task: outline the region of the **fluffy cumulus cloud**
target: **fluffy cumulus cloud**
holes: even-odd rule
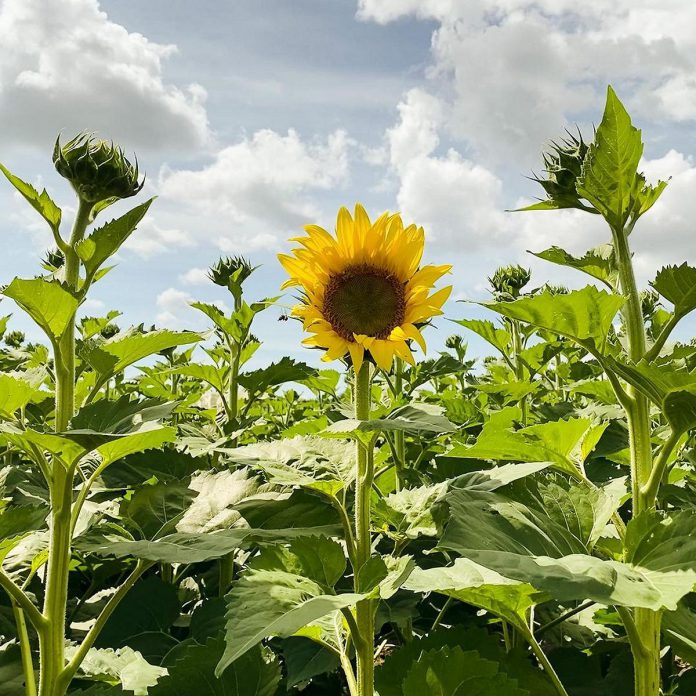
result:
[[[595,0],[582,3],[558,0],[359,0],[358,17],[383,23],[410,15],[439,22],[432,41],[433,64],[430,72],[433,88],[440,96],[447,113],[445,127],[450,134],[476,150],[487,161],[498,162],[515,158],[527,167],[536,162],[534,155],[545,140],[560,130],[564,122],[594,117],[601,107],[605,83],[612,82],[625,92],[632,110],[643,119],[683,121],[696,118],[696,81],[693,77],[696,59],[696,4],[685,0],[668,0],[657,5],[649,0],[619,0],[613,3]]]
[[[344,131],[336,131],[323,140],[304,141],[294,129],[283,135],[271,130],[261,130],[238,143],[224,148],[217,153],[212,163],[198,170],[162,170],[159,183],[160,192],[165,199],[177,202],[182,208],[199,213],[198,234],[228,254],[263,248],[275,248],[287,230],[296,229],[320,213],[316,194],[341,185],[347,179],[350,141]]]
[[[177,228],[163,227],[158,224],[152,216],[143,219],[135,233],[130,236],[123,246],[143,258],[147,258],[164,253],[174,251],[179,248],[194,246],[194,242],[187,233]]]
[[[0,118],[3,140],[45,144],[55,138],[57,128],[69,134],[89,127],[130,147],[155,148],[175,145],[179,150],[204,145],[210,138],[205,107],[205,89],[197,83],[181,87],[168,83],[163,76],[163,64],[176,50],[176,46],[158,44],[111,21],[99,6],[98,0],[5,0],[0,7],[0,42],[3,47],[3,60],[0,64]]]

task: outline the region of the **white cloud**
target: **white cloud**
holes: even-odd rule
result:
[[[208,276],[208,269],[204,268],[194,267],[179,276],[179,280],[186,285],[202,285],[210,283],[210,280]]]
[[[175,145],[178,149],[198,147],[207,143],[210,137],[205,106],[206,91],[196,83],[183,89],[164,81],[162,64],[177,50],[176,46],[158,44],[111,21],[100,8],[97,0],[5,0],[0,9],[0,40],[4,57],[0,65],[0,119],[4,142],[23,141],[36,145],[37,141],[52,142],[60,128],[68,135],[83,129],[95,130],[122,143],[125,147],[152,148]]]
[[[438,129],[442,118],[440,104],[435,98],[421,90],[411,90],[398,107],[400,121],[386,133],[392,167],[399,177],[400,185],[397,196],[398,207],[407,220],[413,220],[424,227],[432,240],[451,248],[471,250],[492,243],[506,228],[501,202],[502,185],[497,176],[484,167],[466,159],[452,148],[442,157],[434,155],[439,143]]]
[[[657,5],[649,0],[590,1],[581,4],[562,0],[358,0],[358,17],[384,23],[409,15],[438,21],[432,40],[433,64],[429,73],[433,90],[442,96],[448,134],[470,146],[487,162],[518,161],[522,169],[536,163],[538,149],[547,139],[560,132],[565,123],[597,114],[601,108],[605,84],[611,82],[627,100],[633,113],[642,120],[661,119],[680,121],[696,118],[696,81],[693,76],[696,65],[696,5],[688,0],[668,0]]]
[[[350,143],[345,132],[338,130],[329,135],[325,141],[303,141],[295,130],[289,130],[286,136],[271,130],[259,130],[251,137],[220,150],[211,164],[199,170],[171,170],[164,167],[160,174],[160,189],[163,197],[204,215],[199,221],[198,234],[227,253],[277,247],[279,236],[291,229],[296,229],[318,215],[319,209],[314,194],[340,185],[346,181],[348,174],[348,154]]]
[[[157,307],[160,311],[157,315],[156,322],[159,327],[175,329],[181,328],[183,319],[191,315],[192,311],[190,304],[195,299],[187,293],[171,287],[161,292],[157,297],[156,302]]]
[[[173,251],[178,248],[195,246],[190,234],[176,228],[164,228],[159,226],[151,216],[145,218],[140,222],[136,231],[125,242],[124,247],[132,251],[141,257],[146,258],[159,254]]]

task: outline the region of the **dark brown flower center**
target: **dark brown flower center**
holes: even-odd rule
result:
[[[388,337],[393,329],[404,321],[406,303],[404,285],[393,275],[385,270],[364,264],[350,268],[330,278],[324,295],[323,314],[333,328],[342,338],[353,341],[353,334],[360,334],[383,339]]]

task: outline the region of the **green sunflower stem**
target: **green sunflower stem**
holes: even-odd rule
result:
[[[395,460],[396,486],[397,491],[401,490],[403,483],[404,471],[406,467],[405,450],[405,439],[403,431],[397,431],[394,436],[396,457]],[[395,365],[394,395],[397,400],[403,394],[403,378],[404,364],[402,358],[396,358]]]
[[[633,517],[655,508],[657,490],[649,486],[653,467],[649,405],[646,397],[630,386],[626,389],[630,399],[627,408],[627,418],[630,451]],[[636,632],[629,633],[634,663],[635,696],[657,696],[660,692],[660,634],[661,614],[648,609],[637,608],[632,612]],[[622,311],[628,343],[629,358],[634,362],[640,361],[646,353],[646,334],[639,293],[637,288],[628,239],[629,229],[611,229],[618,267],[621,290],[627,300]]]
[[[369,561],[371,554],[371,527],[370,508],[371,490],[374,474],[372,445],[366,446],[358,441],[356,449],[355,520],[355,536],[356,556],[354,572],[355,591],[359,591],[359,570]],[[374,625],[374,600],[363,600],[356,605],[356,622],[359,640],[354,642],[356,647],[358,696],[374,696],[374,664],[373,647]],[[368,420],[370,411],[370,364],[364,361],[361,367],[355,374],[354,393],[354,415],[357,420]]]
[[[72,499],[74,470],[56,459],[53,462],[50,486],[51,514],[49,527],[50,535],[43,614],[46,620],[46,627],[39,633],[40,665],[39,696],[63,696],[68,686],[62,684],[60,678],[65,666],[65,638],[69,569],[71,554]],[[75,409],[75,321],[73,317],[55,346],[54,355],[56,382],[55,409],[55,432],[67,430]],[[68,249],[65,255],[65,283],[72,292],[77,293],[79,289],[79,275],[80,261],[74,246],[84,238],[93,204],[80,199]]]

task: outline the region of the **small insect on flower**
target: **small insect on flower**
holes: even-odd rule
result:
[[[302,246],[293,250],[291,255],[279,254],[279,260],[290,276],[282,288],[297,286],[302,289],[301,303],[293,308],[293,315],[302,319],[305,330],[313,334],[302,343],[326,350],[323,361],[335,360],[350,354],[355,370],[359,370],[367,353],[382,370],[390,370],[394,356],[414,364],[410,342],[414,341],[425,351],[426,345],[421,332],[422,326],[435,316],[442,314],[442,306],[451,293],[451,285],[431,293],[436,282],[451,269],[450,265],[420,265],[424,249],[424,230],[416,225],[404,226],[400,215],[386,212],[372,223],[362,205],[356,204],[353,217],[345,207],[338,212],[335,237],[317,225],[306,225],[307,236],[293,239]]]
[[[64,145],[57,139],[54,149],[53,162],[58,173],[70,182],[81,200],[90,203],[96,203],[112,199],[123,199],[136,195],[143,188],[144,178],[140,181],[137,160],[134,166],[125,156],[122,150],[112,142],[95,138],[92,133],[81,133]]]

